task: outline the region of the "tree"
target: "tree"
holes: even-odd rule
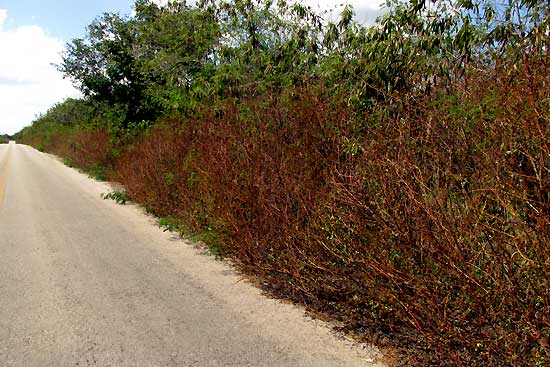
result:
[[[190,105],[190,100],[198,94],[199,99],[204,93],[198,93],[200,88],[204,88],[212,78],[216,62],[215,57],[219,41],[219,27],[212,9],[198,6],[188,6],[186,2],[176,1],[170,2],[164,6],[160,6],[148,0],[138,0],[135,5],[136,13],[134,21],[136,25],[136,46],[133,51],[139,68],[148,81],[148,95],[163,106],[167,110],[185,110]]]
[[[76,39],[67,45],[67,50],[63,57],[63,61],[58,69],[71,79],[87,98],[99,103],[105,103],[117,111],[118,118],[113,121],[120,128],[127,129],[132,123],[156,119],[160,113],[160,109],[146,93],[149,82],[140,68],[135,56],[135,51],[137,47],[136,30],[136,22],[131,19],[125,19],[118,15],[106,13],[88,26],[88,33],[85,39]]]

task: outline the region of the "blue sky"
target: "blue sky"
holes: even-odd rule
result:
[[[5,30],[14,29],[21,26],[32,25],[37,25],[44,29],[47,34],[61,39],[65,41],[84,36],[85,32],[85,26],[93,21],[93,19],[104,12],[120,12],[124,14],[128,14],[132,11],[133,0],[91,0],[87,1],[69,0],[46,1],[42,0],[0,0],[0,9],[8,9],[9,15],[8,21],[4,25]]]
[[[124,14],[131,14],[135,0],[0,0],[0,134],[6,133],[13,134],[31,123],[40,114],[45,112],[53,105],[69,97],[80,97],[79,92],[56,69],[52,64],[59,64],[67,42],[75,38],[83,38],[86,33],[86,26],[99,16],[105,12],[118,12]],[[301,0],[315,8],[325,9],[334,7],[343,3],[351,3],[355,8],[358,20],[371,23],[380,13],[380,4],[385,0]],[[154,0],[160,4],[167,0]]]

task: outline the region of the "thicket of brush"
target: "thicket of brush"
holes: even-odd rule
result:
[[[0,135],[0,144],[5,144],[9,143],[9,142],[11,139],[11,137],[7,135]]]
[[[550,364],[550,48],[549,7],[537,1],[512,1],[506,4],[462,1],[391,3],[376,27],[367,28],[355,23],[347,7],[337,23],[325,22],[308,8],[294,4],[236,1],[230,3],[204,2],[194,6],[174,2],[162,9],[146,1],[137,1],[135,18],[105,15],[89,27],[89,38],[72,42],[61,69],[79,85],[87,98],[81,101],[69,100],[55,107],[18,135],[17,139],[62,156],[75,165],[123,183],[128,195],[161,218],[161,223],[204,240],[214,253],[232,258],[244,271],[257,276],[274,295],[288,298],[340,321],[345,330],[401,351],[401,365],[436,366],[542,366]]]

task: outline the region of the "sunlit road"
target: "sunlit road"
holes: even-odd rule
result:
[[[158,229],[153,220],[132,206],[120,206],[99,196],[110,189],[107,184],[96,182],[27,146],[12,144],[0,146],[0,366],[53,366],[290,366],[373,366],[373,351],[339,339],[322,323],[306,319],[299,309],[267,298],[233,272],[229,266],[201,253],[194,247]]]

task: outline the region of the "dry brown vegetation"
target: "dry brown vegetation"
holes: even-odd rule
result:
[[[123,184],[129,196],[157,215],[169,218],[187,234],[198,233],[216,251],[233,258],[244,271],[260,277],[273,294],[291,299],[343,322],[346,330],[360,331],[363,336],[407,350],[407,364],[438,365],[442,359],[459,366],[543,365],[547,363],[550,316],[549,271],[550,179],[549,175],[550,153],[547,74],[543,68],[535,74],[494,72],[468,75],[468,83],[459,95],[404,101],[395,116],[357,116],[325,94],[323,89],[295,90],[281,99],[264,96],[239,105],[227,104],[203,111],[191,121],[168,120],[138,140],[113,163],[113,178]],[[104,164],[108,149],[106,132],[80,133],[53,143],[52,149],[82,167]]]
[[[230,105],[221,112],[207,111],[199,121],[188,122],[178,135],[171,124],[154,131],[118,160],[116,173],[132,197],[162,216],[175,216],[194,231],[213,231],[223,239],[222,251],[237,260],[245,270],[265,278],[271,291],[342,320],[352,330],[368,330],[367,335],[389,335],[404,348],[419,347],[425,352],[406,363],[435,364],[444,359],[457,365],[522,365],[547,362],[550,317],[548,281],[550,266],[549,230],[550,220],[550,147],[548,121],[548,88],[529,89],[529,78],[518,74],[511,76],[479,75],[462,95],[437,101],[417,101],[403,109],[407,113],[382,120],[373,119],[360,133],[344,107],[330,106],[321,95],[300,91],[282,112],[274,101],[250,101],[246,113]],[[248,122],[243,128],[243,114]]]
[[[74,165],[103,174],[125,186],[127,195],[159,217],[161,225],[204,241],[213,253],[231,258],[241,270],[260,279],[259,283],[275,296],[290,299],[337,322],[343,330],[400,352],[400,363],[405,366],[545,366],[550,364],[550,54],[538,32],[536,47],[522,49],[519,57],[502,55],[488,62],[474,59],[444,82],[414,86],[382,93],[349,96],[361,83],[346,88],[344,81],[336,87],[328,80],[308,80],[284,88],[238,91],[239,97],[207,98],[192,112],[170,114],[135,136],[120,137],[113,125],[63,131],[48,136],[25,134],[26,142],[63,156]],[[331,75],[346,75],[368,64],[346,69],[352,62],[342,61]],[[425,64],[409,75],[412,81],[424,72]]]

